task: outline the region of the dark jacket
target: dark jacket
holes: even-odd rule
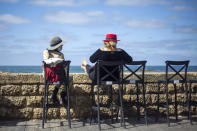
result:
[[[128,63],[132,62],[132,57],[125,52],[124,50],[120,49],[119,49],[116,51],[103,51],[100,49],[97,50],[97,51],[90,56],[90,62],[94,63],[98,61],[98,60],[107,61],[122,61],[124,63]],[[95,71],[97,65],[96,64],[94,68],[92,68],[92,74],[89,74],[89,75],[93,81],[96,81],[96,78],[97,74],[96,69]],[[106,73],[102,68],[100,71],[100,78],[106,75]],[[107,70],[111,71],[117,66],[110,66],[105,68],[107,68]],[[106,78],[105,81],[114,81],[114,79],[110,76]],[[112,74],[118,78],[119,78],[119,73],[121,73],[117,71]]]

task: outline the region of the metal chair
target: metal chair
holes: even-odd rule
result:
[[[128,71],[128,75],[127,76],[125,72],[125,75],[123,79],[123,84],[135,84],[137,88],[137,106],[138,120],[140,115],[140,111],[139,94],[139,84],[143,85],[142,86],[143,94],[143,106],[145,110],[144,109],[145,121],[146,126],[147,124],[147,114],[146,101],[145,96],[146,92],[144,80],[144,74],[146,63],[148,61],[134,61],[131,63],[124,64],[125,69]],[[131,76],[135,76],[137,78],[135,79],[130,79]],[[132,103],[131,99],[129,105]]]
[[[189,82],[189,106],[188,111],[189,109],[189,114],[190,124],[192,124],[192,116],[191,109],[191,105],[197,106],[197,101],[192,101],[191,98],[191,94],[193,93],[191,89],[193,83],[197,83],[197,79],[191,79]],[[196,93],[195,91],[194,93]]]
[[[60,73],[54,71],[52,67],[48,64],[47,64],[43,61],[44,80],[44,83],[45,87],[44,85],[43,100],[43,109],[42,124],[42,128],[44,128],[44,123],[48,122],[47,121],[47,116],[48,108],[54,107],[54,104],[48,104],[48,89],[49,85],[54,85],[60,82],[61,83],[64,85],[64,89],[66,90],[67,94],[66,93],[67,97],[67,107],[64,108],[67,108],[67,112],[68,122],[69,127],[71,128],[70,111],[70,102],[69,85],[69,69],[71,61],[64,61],[61,63],[60,64],[62,65],[63,69],[64,72],[62,73],[65,75],[61,76],[62,72]],[[61,78],[59,82],[50,82],[50,79],[46,79],[46,75],[45,71],[46,67],[50,68],[54,74],[60,76],[60,78]]]
[[[102,61],[98,60],[96,64],[96,71],[95,75],[96,77],[95,81],[92,82],[91,92],[92,100],[91,117],[90,124],[92,120],[93,110],[94,106],[98,106],[96,107],[97,111],[98,123],[99,130],[101,130],[100,113],[99,93],[99,89],[101,85],[108,86],[110,86],[111,93],[110,97],[111,100],[112,99],[112,95],[113,95],[112,90],[112,85],[114,84],[118,84],[119,90],[119,96],[120,104],[118,108],[120,108],[121,114],[121,126],[125,127],[124,114],[123,110],[122,95],[122,86],[121,84],[123,76],[122,65],[123,67],[122,61],[116,61],[110,62]],[[95,105],[94,100],[93,91],[94,85],[97,85],[97,105]],[[113,122],[113,112],[111,117],[112,119]],[[114,105],[110,105],[110,109],[112,106]]]
[[[169,94],[168,89],[168,85],[169,83],[173,84],[174,88],[175,102],[175,110],[176,120],[178,120],[177,105],[178,105],[177,100],[177,89],[176,84],[181,83],[183,88],[185,84],[186,92],[187,106],[189,106],[188,99],[188,95],[187,78],[187,73],[189,62],[190,61],[166,61],[166,68],[165,79],[159,80],[158,81],[158,89],[157,93],[158,97],[157,102],[157,112],[158,112],[156,120],[158,120],[160,103],[159,101],[160,101],[159,97],[160,91],[160,87],[161,83],[165,84],[166,100],[167,115],[167,119],[168,127],[170,126],[169,113],[169,102],[168,98]],[[169,74],[169,69],[173,71],[171,72],[174,72],[174,74],[170,75]],[[183,74],[182,76],[181,72],[182,70]],[[179,77],[175,79],[172,79],[176,77]],[[178,66],[179,66],[179,68],[175,68]]]

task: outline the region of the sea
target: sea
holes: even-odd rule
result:
[[[0,66],[0,72],[4,72],[17,73],[42,73],[42,66]],[[165,72],[165,66],[146,66],[146,68],[145,72]],[[80,66],[70,66],[70,73],[84,73],[84,72],[81,68]],[[188,72],[197,72],[197,66],[189,66],[188,68]],[[138,67],[131,67],[132,69],[136,69]],[[178,69],[181,67],[176,66],[178,67],[174,67]],[[171,71],[172,73],[172,70],[168,70]]]

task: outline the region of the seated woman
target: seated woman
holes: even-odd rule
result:
[[[59,101],[57,97],[57,95],[59,88],[62,85],[61,80],[64,79],[64,69],[62,65],[61,64],[62,61],[64,61],[64,55],[61,51],[64,43],[60,37],[53,37],[50,42],[50,47],[43,51],[43,59],[46,64],[50,64],[51,68],[47,67],[45,68],[46,80],[50,81],[51,82],[56,82],[56,86],[54,88],[51,98],[54,104],[55,104],[59,105]],[[66,94],[64,90],[62,93],[61,91],[61,96],[62,102],[65,106],[66,103],[66,99],[65,101]],[[53,72],[54,70],[55,72],[55,73]],[[57,75],[54,74],[56,73]],[[57,83],[58,82],[60,82],[60,83]]]
[[[104,48],[101,48],[99,49],[94,53],[90,56],[90,62],[92,62],[93,63],[99,61],[97,60],[108,61],[123,61],[124,63],[128,63],[132,62],[132,57],[126,53],[123,49],[117,48],[116,49],[117,41],[117,36],[114,34],[107,34],[106,36],[106,40],[104,40]],[[82,70],[83,68],[85,72],[88,73],[89,76],[92,81],[96,80],[95,75],[95,66],[91,67],[84,58],[82,61],[82,66],[81,64]],[[102,75],[102,71],[100,74]]]

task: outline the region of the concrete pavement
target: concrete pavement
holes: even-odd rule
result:
[[[148,125],[147,127],[144,123],[144,119],[142,117],[138,122],[135,117],[128,120],[126,120],[126,128],[120,127],[120,123],[116,122],[113,124],[107,121],[104,121],[101,125],[102,130],[119,131],[169,131],[197,131],[197,120],[193,121],[193,125],[190,125],[189,120],[188,121],[186,117],[185,118],[180,116],[178,121],[171,119],[171,125],[172,126],[168,127],[165,119],[164,118],[160,118],[159,122],[155,122],[153,118],[148,118]],[[91,125],[87,122],[83,127],[83,122],[75,120],[72,120],[71,125],[72,126],[71,130],[68,126],[68,122],[65,120],[51,120],[46,123],[44,129],[42,129],[41,120],[29,120],[31,121],[14,120],[10,121],[0,120],[0,131],[63,131],[67,130],[74,131],[96,131],[98,130],[98,126],[95,122]]]

